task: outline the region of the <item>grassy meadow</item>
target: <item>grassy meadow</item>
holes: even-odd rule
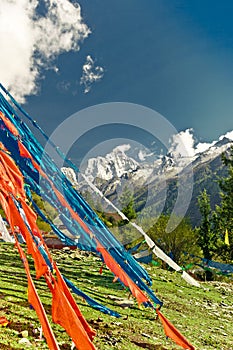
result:
[[[62,273],[83,291],[98,301],[121,314],[121,318],[115,318],[104,314],[92,308],[82,299],[75,297],[80,308],[89,323],[97,332],[94,342],[97,349],[102,350],[117,349],[122,350],[147,349],[168,350],[181,348],[165,337],[161,323],[156,318],[155,312],[149,308],[138,308],[137,303],[132,299],[128,300],[129,294],[118,282],[113,283],[113,275],[105,268],[102,275],[98,274],[102,264],[98,257],[77,251],[65,250],[52,250],[53,255]],[[231,278],[227,282],[217,282],[201,283],[201,288],[192,287],[183,280],[180,275],[174,272],[167,271],[155,266],[145,266],[153,280],[153,289],[157,296],[165,303],[161,311],[198,350],[233,350],[233,284]],[[27,278],[16,248],[12,244],[0,243],[0,317],[5,316],[11,323],[6,327],[0,327],[0,350],[26,349],[49,349],[44,339],[40,339],[40,326],[35,311],[30,308],[27,299]],[[52,323],[51,318],[51,295],[44,280],[42,278],[35,283],[57,339],[62,350],[71,349],[71,342],[65,331],[59,326]],[[32,275],[34,276],[33,262],[29,258]],[[28,342],[21,343],[23,338]]]

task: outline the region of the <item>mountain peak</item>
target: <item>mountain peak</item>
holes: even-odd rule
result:
[[[135,171],[140,168],[139,163],[134,159],[125,153],[132,147],[128,144],[124,144],[116,147],[109,153],[105,157],[101,156],[97,156],[96,158],[91,158],[88,160],[86,168],[83,173],[91,179],[98,178],[109,181],[114,178],[120,178],[124,175]]]
[[[93,182],[98,179],[108,183],[115,182],[121,185],[122,179],[130,178],[132,182],[143,183],[150,182],[154,179],[164,175],[169,178],[180,172],[190,163],[194,167],[198,164],[210,161],[221,155],[225,151],[233,144],[233,131],[228,132],[217,140],[210,143],[204,142],[197,142],[194,138],[192,129],[188,129],[177,134],[171,139],[170,146],[166,154],[162,153],[158,155],[152,153],[143,147],[134,147],[129,144],[123,144],[116,147],[104,156],[100,156],[89,158],[85,166],[81,166],[81,171],[89,180]],[[69,170],[63,169],[63,171],[72,182],[76,182],[76,177],[74,172]]]

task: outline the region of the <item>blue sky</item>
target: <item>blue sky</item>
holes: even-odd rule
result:
[[[26,95],[25,107],[49,134],[68,116],[86,107],[105,102],[132,102],[152,108],[160,113],[171,122],[178,131],[193,128],[195,133],[200,140],[210,141],[233,129],[232,117],[233,111],[233,4],[231,0],[93,0],[77,0],[81,7],[82,22],[92,31],[79,43],[80,51],[74,51],[68,47],[64,50],[47,58],[50,64],[41,66],[35,83],[40,87],[35,95]],[[91,85],[89,92],[84,93],[84,86],[80,84],[83,66],[89,55],[93,61],[93,68],[98,67],[104,70],[103,77]],[[41,1],[39,11],[44,11],[44,1]]]

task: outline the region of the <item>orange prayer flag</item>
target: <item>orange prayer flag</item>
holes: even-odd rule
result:
[[[82,314],[76,303],[61,274],[56,264],[54,264],[55,272],[56,270],[57,280],[58,286],[62,289],[66,297],[77,316],[82,324],[83,327],[91,340],[93,340],[93,339],[96,334],[96,333],[89,325]]]
[[[118,277],[122,283],[130,289],[132,294],[137,300],[139,305],[142,303],[146,302],[150,302],[146,295],[142,292],[138,286],[134,283],[126,273],[120,266],[107,251],[98,241],[97,243],[97,250],[101,253],[105,263],[108,267],[114,274],[114,275]]]
[[[45,312],[44,308],[39,298],[32,280],[31,277],[28,277],[28,300],[29,302],[33,307],[36,312],[41,324],[43,331],[45,337],[49,348],[51,350],[56,350],[60,349],[58,344],[56,340],[50,325],[46,315]]]
[[[94,350],[95,348],[84,328],[81,322],[77,316],[75,312],[71,306],[64,292],[54,279],[54,287],[52,291],[53,296],[52,305],[52,317],[54,322],[62,326],[66,331],[72,339],[77,349],[82,350]]]
[[[28,262],[25,254],[24,253],[17,240],[16,239],[16,244],[21,258],[23,261],[25,269],[27,274],[28,284],[28,300],[29,302],[33,307],[36,312],[41,324],[43,331],[45,337],[49,348],[51,350],[58,350],[60,349],[52,330],[43,306],[41,302],[30,274],[30,272]]]
[[[12,182],[12,177],[10,177],[8,172],[7,171],[6,166],[5,168],[4,163],[1,158],[1,153],[0,156],[0,169],[1,187],[1,191],[5,193],[7,196],[10,192],[11,193],[17,194],[17,192],[15,189],[14,183],[13,185],[14,179]]]
[[[32,159],[32,156],[31,155],[24,145],[18,140],[18,146],[20,154],[21,157],[26,158]]]
[[[163,314],[158,310],[160,309],[156,309],[156,311],[163,325],[166,336],[172,339],[175,343],[179,345],[185,349],[191,350],[195,350],[194,346],[189,343],[186,339],[174,326],[171,322],[167,320]]]
[[[6,152],[8,152],[8,151],[2,142],[0,142],[0,149]]]
[[[37,217],[36,213],[22,200],[20,200],[21,205],[27,218],[27,220],[29,224],[34,235],[38,237],[41,237],[41,234],[39,229],[36,223]]]
[[[14,161],[9,154],[5,153],[6,152],[1,152],[1,155],[4,159],[8,166],[10,170],[13,170],[23,181],[23,177],[21,172],[17,166]]]
[[[24,145],[18,140],[18,147],[20,152],[20,156],[24,158],[28,158],[31,159],[32,163],[34,167],[40,174],[41,175],[48,180],[49,180],[47,176],[44,172],[39,165],[40,164],[37,164],[30,153]]]
[[[33,240],[33,239],[17,208],[16,207],[14,202],[12,198],[10,197],[9,196],[8,201],[10,209],[10,218],[11,222],[13,222],[14,226],[18,226],[23,236],[26,241],[28,250],[28,253],[31,254],[34,260],[36,272],[36,278],[38,279],[48,271],[48,267],[46,263],[40,253],[38,248]]]
[[[73,219],[76,220],[85,231],[87,233],[88,233],[92,238],[93,234],[87,226],[79,216],[73,209],[65,199],[61,193],[57,190],[55,186],[51,183],[53,190],[61,204],[69,210]]]
[[[17,129],[11,121],[1,112],[0,113],[0,117],[3,121],[8,130],[15,136],[19,136],[20,135]]]
[[[13,226],[13,222],[11,225],[10,216],[10,209],[8,205],[8,203],[5,198],[3,194],[0,191],[0,202],[1,206],[5,213],[7,219],[11,227],[11,230]]]
[[[16,194],[15,195],[15,197],[18,193],[22,196],[25,197],[24,187],[23,189],[24,182],[23,177],[20,171],[17,167],[15,163],[10,156],[3,152],[0,152],[0,158],[1,162],[5,169],[6,175],[12,183],[13,184],[12,193]]]

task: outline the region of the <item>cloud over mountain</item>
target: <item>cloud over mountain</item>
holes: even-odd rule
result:
[[[38,0],[2,0],[0,8],[0,27],[1,35],[0,39],[1,53],[1,64],[0,69],[1,81],[10,91],[18,101],[24,102],[25,96],[36,93],[38,86],[38,80],[42,68],[51,68],[54,58],[60,54],[72,50],[79,50],[81,42],[90,34],[90,30],[83,20],[81,14],[81,9],[78,4],[74,5],[67,0],[44,0],[43,2]]]
[[[207,142],[197,142],[197,141],[194,136],[193,129],[187,129],[185,130],[180,132],[174,135],[170,141],[171,146],[168,151],[168,154],[177,159],[182,158],[186,159],[190,159],[190,161],[200,154],[206,151],[225,138],[226,138],[233,141],[233,131],[229,131],[224,135],[220,136],[218,140],[213,141],[209,143]]]

